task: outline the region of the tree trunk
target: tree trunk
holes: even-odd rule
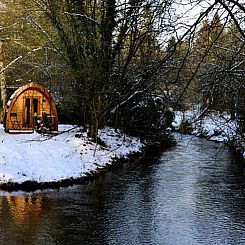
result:
[[[94,92],[93,97],[92,99],[91,97],[91,101],[95,101],[92,103],[90,103],[89,110],[89,121],[88,136],[92,138],[94,142],[99,143],[100,145],[101,141],[98,135],[98,129],[102,128],[104,126],[102,120],[101,116],[102,110],[102,106],[101,95]]]
[[[4,42],[0,41],[0,82],[1,96],[1,100],[0,117],[0,122],[2,123],[4,119],[4,115],[6,110],[7,104],[7,97],[6,82],[4,72],[2,71],[3,67],[3,52],[2,47],[3,43]]]

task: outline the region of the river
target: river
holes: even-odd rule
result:
[[[128,164],[118,171],[109,173],[106,177],[102,177],[87,185],[75,186],[58,190],[48,190],[31,193],[16,192],[11,194],[1,193],[0,200],[0,245],[29,244],[124,244],[128,245],[135,244],[184,245],[245,244],[245,179],[244,166],[232,159],[230,151],[221,144],[190,136],[176,135],[178,144],[162,153],[159,160],[146,159],[140,164],[134,165]]]

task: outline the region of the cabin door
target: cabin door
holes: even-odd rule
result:
[[[26,128],[33,128],[35,123],[35,117],[39,116],[38,115],[38,98],[34,98],[26,97],[25,100],[25,124]]]

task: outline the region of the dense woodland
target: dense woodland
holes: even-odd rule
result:
[[[97,130],[107,124],[138,134],[163,130],[169,126],[172,116],[168,109],[184,110],[193,105],[201,105],[201,116],[210,110],[225,111],[241,121],[241,130],[244,130],[243,120],[245,112],[245,9],[243,0],[219,0],[207,2],[200,0],[195,1],[155,0],[127,0],[123,1],[109,0],[59,0],[0,0],[0,68],[2,117],[5,110],[7,98],[14,90],[30,81],[34,81],[43,85],[50,91],[57,103],[61,122],[75,123],[87,127],[91,138],[97,139]],[[166,120],[162,124],[162,116]]]

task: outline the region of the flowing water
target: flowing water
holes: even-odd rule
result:
[[[32,193],[17,193],[0,196],[0,245],[25,244],[125,244],[129,245],[134,244],[184,245],[199,244],[211,245],[216,244],[224,245],[229,244],[245,244],[245,175],[243,166],[233,160],[229,151],[220,144],[189,136],[175,135],[178,139],[178,145],[162,153],[160,159],[153,161],[146,158],[141,164],[133,165],[126,165],[119,171],[110,173],[105,177],[99,179],[88,185],[75,186],[58,190],[49,190]]]

